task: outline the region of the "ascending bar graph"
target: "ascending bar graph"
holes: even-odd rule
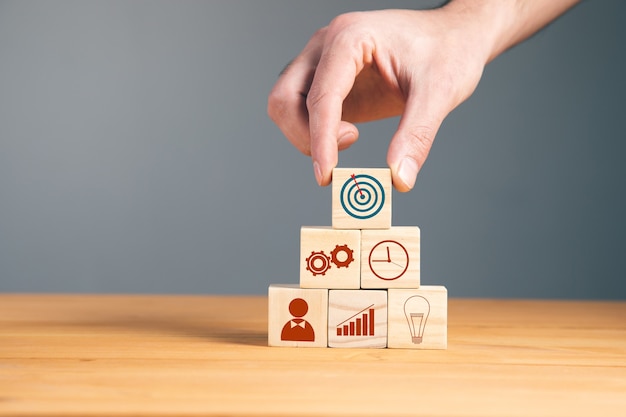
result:
[[[375,313],[374,304],[372,304],[337,325],[336,329],[337,331],[337,336],[373,336],[375,327]]]

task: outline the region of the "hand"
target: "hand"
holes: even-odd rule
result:
[[[465,23],[440,9],[427,11],[391,10],[345,14],[338,17],[327,27],[318,31],[301,53],[285,70],[270,95],[268,112],[294,146],[304,153],[312,156],[316,178],[320,185],[327,185],[338,158],[337,151],[345,149],[358,139],[358,130],[353,123],[370,121],[403,114],[398,129],[391,141],[387,161],[392,171],[394,186],[401,191],[407,191],[413,187],[418,170],[424,163],[441,122],[448,113],[471,94],[479,80],[489,53],[474,36],[468,36]]]
[[[484,66],[499,53],[528,36],[573,4],[577,0],[526,0],[523,8],[516,2],[496,1],[454,1],[439,9],[422,11],[410,10],[389,10],[350,13],[338,16],[329,25],[315,33],[301,53],[285,69],[270,94],[268,102],[268,114],[295,147],[312,158],[316,179],[320,185],[330,184],[332,170],[337,164],[339,150],[346,149],[358,139],[358,128],[353,124],[401,115],[400,123],[390,142],[387,158],[395,188],[403,192],[413,188],[418,171],[424,164],[441,123],[451,111],[472,94],[480,79]]]

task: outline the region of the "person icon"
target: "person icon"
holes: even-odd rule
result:
[[[291,301],[289,305],[289,311],[294,318],[286,323],[283,327],[281,334],[281,341],[308,341],[312,342],[315,341],[315,335],[314,330],[310,323],[301,318],[308,312],[308,304],[304,299],[296,298]]]

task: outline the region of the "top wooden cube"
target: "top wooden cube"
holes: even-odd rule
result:
[[[391,207],[392,185],[390,168],[382,168],[359,169],[348,168],[334,168],[332,182],[332,227],[336,229],[391,229]]]

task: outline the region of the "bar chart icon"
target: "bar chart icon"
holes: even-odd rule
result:
[[[363,309],[357,313],[351,316],[336,326],[337,336],[375,336],[375,313],[374,304],[371,305]]]

